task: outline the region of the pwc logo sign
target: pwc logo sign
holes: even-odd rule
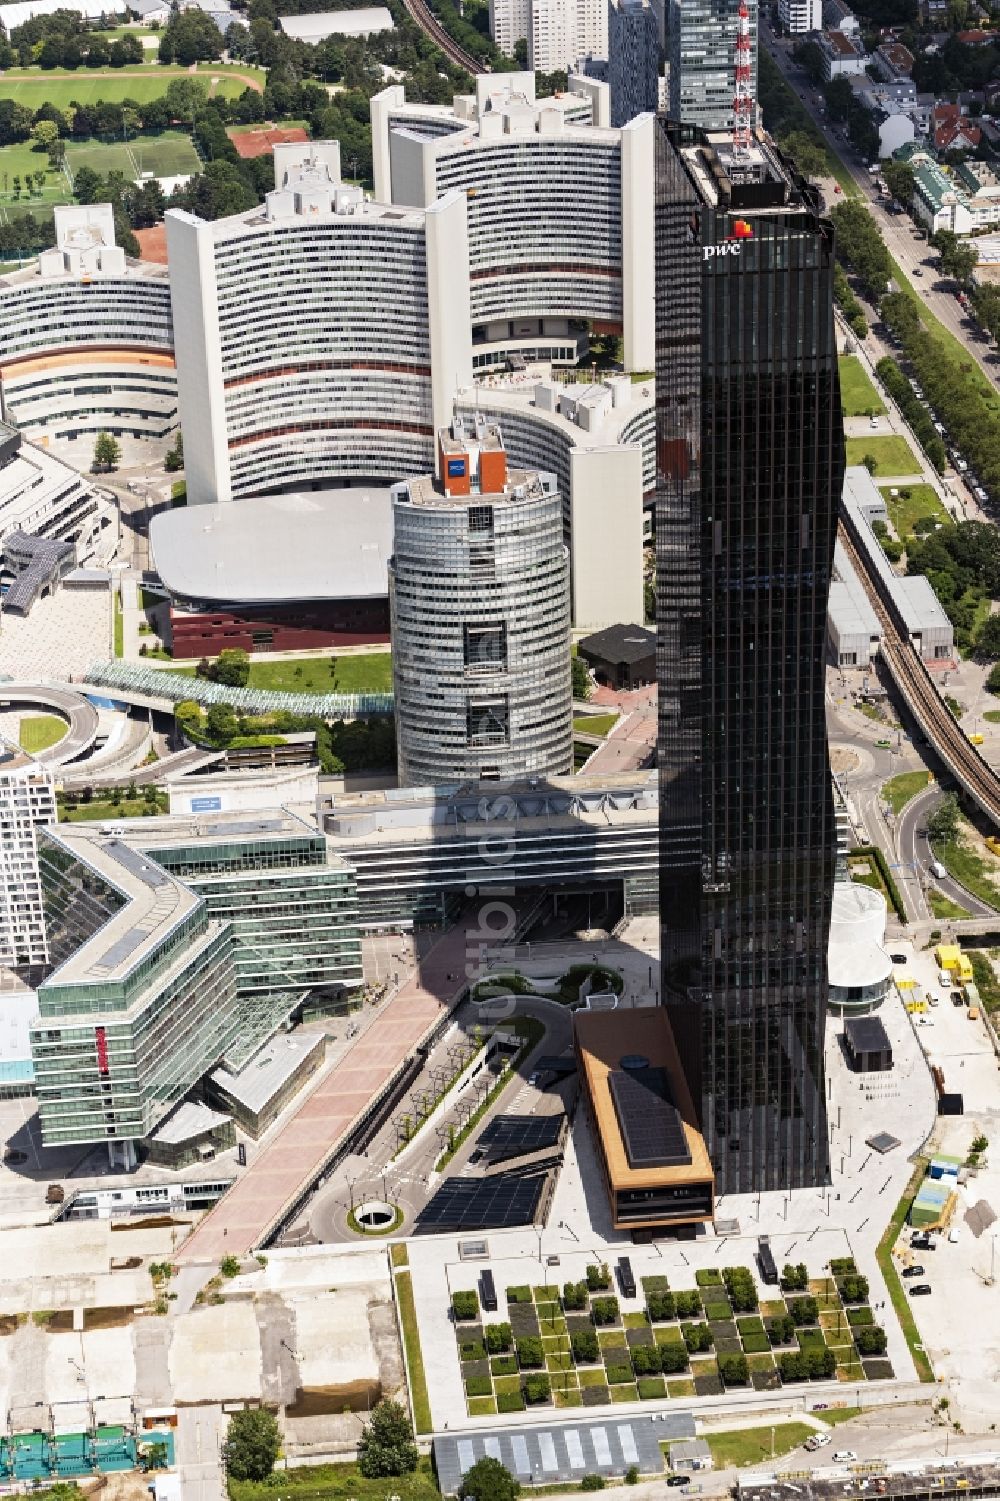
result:
[[[702,246],[704,260],[728,256],[739,256],[742,247],[742,243],[754,237],[753,227],[749,222],[743,219],[736,219],[733,225],[733,232],[723,241],[717,244]]]

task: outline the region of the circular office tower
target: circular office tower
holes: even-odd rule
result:
[[[552,477],[514,471],[496,492],[448,495],[430,477],[406,482],[393,491],[394,552],[389,571],[394,684],[400,785],[429,785],[468,780],[503,780],[572,772],[572,725],[569,558],[563,539],[562,505]]]

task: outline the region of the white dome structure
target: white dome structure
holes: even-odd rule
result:
[[[834,887],[828,954],[829,993],[828,1004],[832,1010],[858,1015],[875,1009],[889,992],[892,976],[892,961],[883,947],[887,912],[886,900],[881,893],[865,885],[850,881],[838,881]]]

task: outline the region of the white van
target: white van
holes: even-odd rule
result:
[[[942,863],[933,859],[929,863],[929,867],[932,875],[937,879],[941,879],[945,877],[947,873],[945,868]]]

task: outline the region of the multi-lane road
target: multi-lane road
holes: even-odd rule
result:
[[[989,345],[976,339],[971,321],[966,319],[954,295],[935,286],[940,276],[931,267],[936,257],[906,214],[888,214],[875,188],[867,166],[850,143],[840,138],[832,126],[820,112],[817,103],[818,86],[812,84],[792,58],[790,48],[774,37],[761,19],[760,39],[805,107],[830,148],[840,160],[858,187],[894,260],[920,297],[944,326],[958,339],[992,384],[998,384],[998,366],[989,360]]]

